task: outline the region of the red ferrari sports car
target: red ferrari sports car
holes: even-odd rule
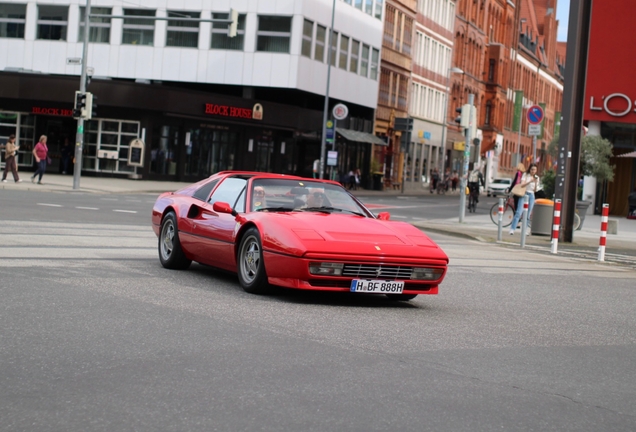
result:
[[[389,221],[389,213],[374,214],[337,182],[269,173],[225,171],[175,192],[162,193],[153,206],[152,225],[158,239],[159,260],[168,269],[187,269],[192,261],[235,272],[243,289],[251,293],[265,293],[270,285],[307,290],[342,291],[385,294],[392,300],[409,300],[420,294],[435,294],[447,271],[448,257],[430,238],[408,223]]]

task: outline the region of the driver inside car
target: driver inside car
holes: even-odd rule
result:
[[[252,193],[252,210],[255,211],[267,207],[264,188],[261,186],[255,186]]]
[[[306,201],[306,207],[320,207],[328,205],[326,201],[326,197],[323,188],[311,188],[308,193]]]

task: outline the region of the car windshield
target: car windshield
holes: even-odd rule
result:
[[[252,183],[250,189],[250,197],[251,211],[314,211],[328,213],[335,212],[353,214],[366,217],[374,217],[371,213],[356,202],[346,190],[338,185],[308,180],[278,179],[255,179]]]

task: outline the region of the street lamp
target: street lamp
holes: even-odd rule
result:
[[[324,103],[323,112],[322,132],[320,156],[319,178],[322,179],[324,178],[326,147],[326,135],[327,129],[326,125],[327,121],[329,100],[329,94],[330,80],[332,56],[333,34],[334,20],[335,16],[336,0],[333,0],[331,20],[331,24],[328,41],[327,68],[327,79]],[[335,139],[335,130],[334,132],[334,141]]]
[[[447,83],[446,87],[447,91],[445,102],[444,110],[443,123],[442,136],[440,149],[441,155],[440,154],[439,169],[440,175],[442,175],[444,171],[444,154],[446,145],[445,141],[446,137],[447,122],[448,116],[448,108],[450,96],[450,78],[452,73],[464,74],[464,72],[461,68],[453,67],[448,69],[447,74]]]

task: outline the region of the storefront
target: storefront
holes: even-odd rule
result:
[[[97,97],[97,113],[92,120],[86,122],[82,169],[84,174],[123,176],[133,175],[137,178],[159,180],[196,181],[222,170],[251,170],[312,176],[312,161],[320,157],[322,112],[291,105],[243,98],[233,95],[196,91],[176,86],[148,84],[114,80],[93,80],[87,89]],[[77,123],[72,117],[73,97],[78,85],[78,78],[15,73],[0,73],[0,86],[7,89],[0,100],[0,142],[4,142],[10,134],[15,133],[21,146],[18,162],[21,168],[30,169],[33,165],[32,150],[41,135],[47,135],[50,154],[53,160],[50,172],[62,172],[61,153],[66,142],[74,148]],[[342,171],[352,166],[368,167],[370,158],[368,151],[369,144],[341,139],[337,144],[340,156],[337,169]],[[140,138],[145,144],[143,167],[127,165],[130,142]],[[100,158],[104,150],[117,154],[117,158]],[[373,113],[369,108],[367,117],[372,119]]]

